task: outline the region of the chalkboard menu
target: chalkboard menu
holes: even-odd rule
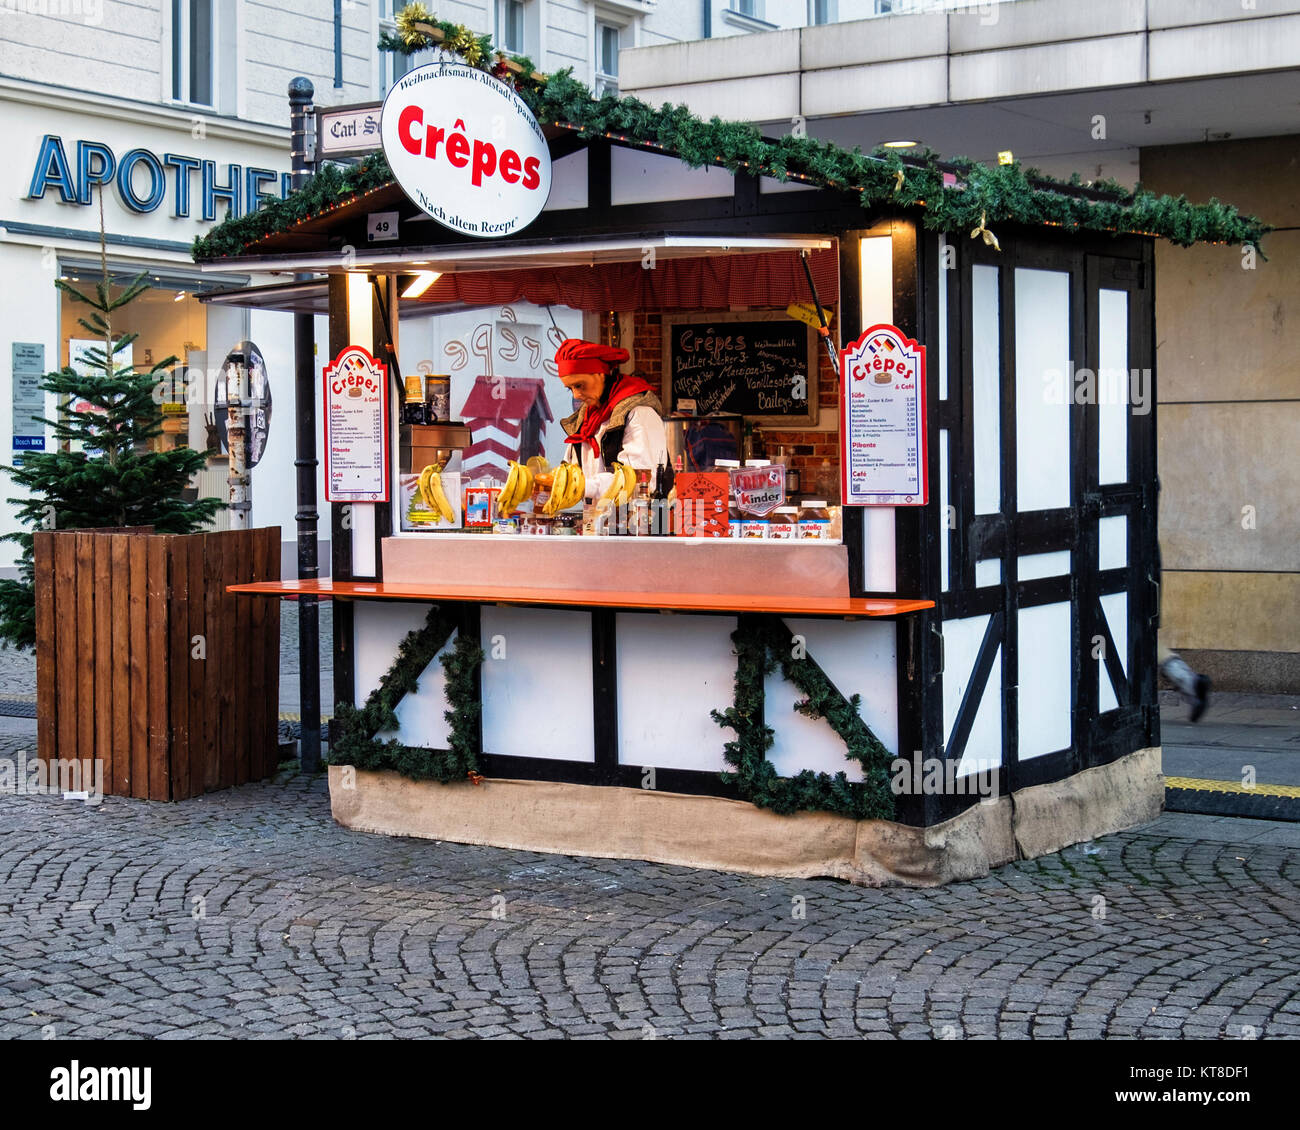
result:
[[[670,410],[694,415],[733,414],[761,418],[766,422],[796,425],[815,422],[818,407],[816,335],[812,328],[781,314],[754,313],[720,314],[706,320],[698,315],[665,315],[663,357],[669,373]]]

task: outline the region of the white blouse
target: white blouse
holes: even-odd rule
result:
[[[623,445],[617,457],[618,461],[640,470],[652,470],[668,462],[666,433],[662,419],[653,408],[644,405],[631,409],[624,421]],[[607,470],[600,455],[593,450],[590,443],[584,442],[581,446],[581,464],[585,477],[587,498],[600,497],[608,488],[612,480],[612,472]],[[605,423],[597,432],[597,444],[601,441],[609,425]]]

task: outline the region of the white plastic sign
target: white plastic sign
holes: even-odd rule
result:
[[[328,502],[386,502],[388,498],[388,367],[373,357],[363,346],[348,346],[324,369],[326,496]]]
[[[435,220],[456,232],[486,238],[497,238],[516,234],[539,215],[551,190],[551,169],[548,145],[537,120],[513,88],[487,73],[463,64],[435,63],[411,71],[392,86],[383,106],[381,125],[382,147],[395,177],[407,196]]]

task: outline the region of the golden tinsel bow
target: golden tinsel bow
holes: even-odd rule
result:
[[[894,192],[896,193],[900,191],[903,186],[905,178],[905,174],[903,169],[896,170],[895,179],[895,185]]]
[[[991,246],[996,250],[1000,251],[1000,245],[995,235],[986,228],[986,213],[982,212],[979,225],[971,231],[970,236],[973,239],[981,235],[986,246]]]
[[[407,4],[395,18],[396,28],[403,42],[409,47],[420,47],[426,45],[427,37],[424,32],[416,29],[415,23],[428,23],[433,19],[432,14],[424,4],[416,0]]]

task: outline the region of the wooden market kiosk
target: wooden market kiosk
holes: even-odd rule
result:
[[[635,333],[633,365],[664,380],[664,405],[672,404],[657,328],[669,314],[723,315],[811,302],[803,252],[840,347],[875,323],[890,323],[929,349],[923,420],[930,498],[925,506],[843,507],[841,545],[776,545],[689,538],[534,538],[403,532],[395,500],[403,440],[396,383],[388,406],[390,502],[332,505],[332,578],[237,587],[252,594],[333,596],[335,694],[340,706],[329,774],[334,818],[357,829],[518,848],[867,882],[942,883],[1155,818],[1163,803],[1156,696],[1155,447],[1152,238],[999,223],[994,241],[926,231],[921,207],[874,203],[810,177],[785,182],[744,169],[688,168],[652,136],[595,134],[563,122],[545,123],[554,179],[546,209],[520,234],[484,241],[431,223],[396,184],[364,171],[301,221],[283,223],[208,264],[221,269],[319,273],[327,278],[331,357],[356,344],[405,371],[400,325],[419,302],[457,309],[521,300],[584,309],[594,331]],[[1145,373],[1147,400],[1050,394],[1044,373]],[[813,406],[838,404],[838,377],[819,349],[809,375]],[[400,239],[367,248],[368,216],[397,212]],[[835,429],[785,425],[794,445],[839,444]],[[418,300],[397,298],[420,271],[442,275]],[[1083,188],[1047,187],[1076,202],[1104,198]]]

